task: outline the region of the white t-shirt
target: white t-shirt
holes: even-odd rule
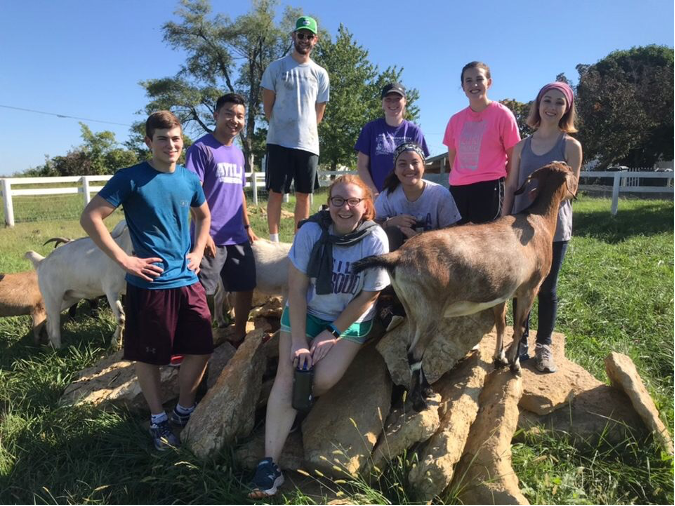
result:
[[[310,278],[310,283],[307,294],[308,313],[323,320],[334,321],[344,310],[347,306],[362,290],[369,291],[379,291],[389,285],[389,277],[385,269],[381,268],[368,269],[357,274],[351,274],[351,264],[368,256],[383,254],[389,252],[387,236],[380,227],[375,227],[373,232],[365,237],[359,242],[351,246],[333,246],[333,254],[332,293],[319,296],[316,292],[316,278]],[[307,275],[308,265],[313,246],[319,239],[321,235],[321,227],[316,223],[310,222],[305,224],[298,230],[289,254],[289,259],[296,268],[303,273]],[[368,321],[374,317],[375,308],[373,303],[355,322]]]
[[[267,136],[267,143],[289,148],[302,150],[319,155],[319,143],[316,113],[316,104],[329,102],[329,79],[327,71],[311,60],[300,65],[290,54],[271,63],[262,74],[261,86],[275,93],[275,98]]]
[[[459,221],[461,217],[454,200],[449,190],[439,184],[424,180],[425,186],[421,195],[416,201],[410,202],[405,195],[401,184],[391,193],[387,190],[380,193],[375,203],[376,219],[381,220],[404,214],[408,214],[416,218],[421,227],[423,222],[424,231],[434,230],[447,227]]]

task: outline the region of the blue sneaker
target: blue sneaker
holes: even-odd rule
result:
[[[278,492],[278,487],[284,483],[284,477],[279,468],[269,456],[258,463],[251,487],[252,491],[247,496],[252,499],[260,499],[274,495]]]
[[[175,406],[170,416],[170,420],[173,425],[180,427],[185,427],[189,421],[191,416],[195,409],[186,414],[182,414],[177,411]]]
[[[176,435],[172,431],[168,420],[155,424],[151,424],[149,431],[153,439],[153,442],[156,449],[161,451],[173,448],[176,448],[180,446],[180,442]]]

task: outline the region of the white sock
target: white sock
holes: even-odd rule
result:
[[[163,422],[168,421],[168,417],[165,411],[160,412],[162,413],[156,414],[151,414],[151,424],[156,425]]]
[[[195,410],[196,404],[188,408],[184,407],[178,403],[177,402],[175,409],[180,415],[185,415],[190,414]]]
[[[270,241],[278,243],[279,241],[279,234],[277,233],[274,234],[270,233]]]

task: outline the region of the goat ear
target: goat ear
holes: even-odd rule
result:
[[[533,178],[534,173],[529,176],[528,177],[523,183],[514,193],[514,195],[519,195],[523,194],[526,188],[529,184]]]

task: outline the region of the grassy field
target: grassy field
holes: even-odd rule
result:
[[[108,310],[98,320],[82,315],[64,324],[62,350],[33,346],[29,317],[0,319],[0,503],[249,503],[240,490],[250,476],[233,464],[230,448],[211,461],[202,463],[185,450],[158,454],[153,449],[143,425],[146,418],[122,410],[105,412],[92,408],[68,408],[57,405],[60,395],[81,368],[88,367],[110,352],[107,347],[115,325]],[[622,200],[617,217],[610,217],[610,200],[581,197],[575,204],[575,234],[563,266],[559,288],[561,304],[557,329],[567,335],[567,355],[605,382],[603,359],[611,350],[626,353],[633,359],[672,433],[673,419],[673,202]],[[573,447],[563,439],[530,435],[513,447],[514,467],[526,496],[532,503],[583,504],[673,503],[673,462],[648,439],[629,438],[619,445],[599,444]],[[58,220],[20,223],[13,229],[0,229],[0,272],[14,272],[31,268],[22,255],[30,248],[47,255],[49,248],[40,246],[47,238],[60,235],[75,237],[83,235],[74,217],[71,221]],[[411,462],[400,458],[379,482],[369,486],[360,480],[336,486],[358,503],[411,503],[415,499],[406,493],[404,472]],[[266,237],[265,217],[262,208],[250,209],[255,231]],[[279,503],[311,504],[313,500],[298,492],[273,499]],[[290,220],[285,220],[282,239],[290,240],[292,231]],[[449,504],[456,501],[451,493],[437,500]],[[42,208],[45,221],[51,214]]]

